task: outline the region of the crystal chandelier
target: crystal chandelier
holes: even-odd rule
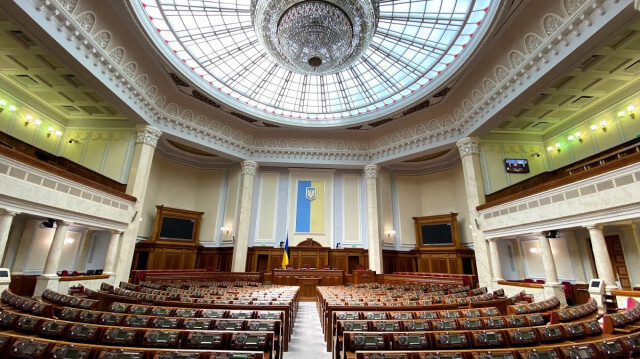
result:
[[[313,75],[323,75],[335,73],[348,67],[366,51],[376,29],[378,18],[378,0],[252,0],[251,6],[253,23],[260,42],[270,55],[280,64],[286,68],[299,73]]]

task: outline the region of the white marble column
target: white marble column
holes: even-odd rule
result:
[[[383,274],[382,255],[382,239],[380,235],[378,203],[378,191],[377,187],[378,171],[378,165],[366,165],[364,171],[366,182],[366,196],[367,210],[368,232],[368,254],[369,268],[379,274]]]
[[[12,265],[12,274],[24,274],[24,271],[29,252],[31,247],[37,226],[44,220],[40,219],[30,219],[25,222],[22,234],[16,251],[15,258]]]
[[[468,212],[468,223],[474,225],[479,218],[476,207],[485,203],[483,180],[481,171],[479,155],[479,139],[475,137],[468,137],[460,140],[456,143],[460,154],[463,170]],[[473,229],[474,233],[473,240],[478,279],[480,286],[490,287],[492,278],[490,260],[486,242],[480,230]]]
[[[515,261],[517,274],[519,279],[524,279],[526,276],[524,261],[524,257],[520,241],[522,241],[518,238],[514,238],[512,241],[512,247],[514,251],[514,259]]]
[[[79,246],[77,258],[77,264],[76,264],[78,272],[86,272],[86,268],[88,256],[89,256],[89,252],[95,232],[94,230],[86,230],[81,239],[81,242]]]
[[[541,252],[541,257],[544,268],[546,279],[543,289],[544,299],[556,296],[560,301],[562,306],[567,306],[566,297],[564,293],[564,286],[559,283],[556,266],[550,244],[550,239],[546,236],[546,232],[538,233],[537,235]]]
[[[39,297],[47,288],[58,291],[58,287],[59,277],[57,276],[57,272],[59,265],[68,229],[72,223],[60,220],[57,219],[55,232],[53,238],[45,263],[43,274],[37,278],[36,286],[34,293],[34,297]]]
[[[629,255],[625,254],[626,258],[627,257],[635,258],[631,260],[627,260],[627,266],[629,270],[630,278],[633,287],[640,286],[640,237],[636,223],[633,223],[626,226],[620,226],[624,236],[633,243],[630,247],[635,249],[635,253],[629,253]]]
[[[572,231],[568,230],[564,231],[559,234],[566,239],[567,244],[569,253],[574,270],[575,275],[576,283],[583,284],[587,283],[583,261],[584,259],[580,257],[580,253],[575,234]]]
[[[111,230],[111,237],[106,256],[104,265],[103,274],[107,274],[113,277],[114,273],[115,263],[119,245],[120,239],[122,232],[115,230]]]
[[[616,279],[609,255],[604,236],[602,226],[594,225],[586,226],[589,232],[598,278],[604,281],[605,289],[609,291],[617,288]]]
[[[241,176],[240,197],[238,205],[239,210],[234,225],[234,233],[236,233],[232,261],[232,272],[244,272],[246,268],[246,264],[249,236],[249,231],[251,219],[252,200],[255,176],[258,166],[256,162],[247,160],[242,163]]]
[[[9,236],[11,225],[15,216],[18,212],[7,210],[1,210],[0,213],[0,261],[3,258],[7,244]]]
[[[541,251],[541,257],[545,273],[546,279],[545,284],[559,284],[558,279],[556,266],[554,260],[553,254],[551,248],[549,238],[547,238],[546,233],[542,232],[543,233],[537,233],[538,240]]]
[[[120,248],[124,248],[124,250],[119,250],[114,270],[115,276],[114,282],[127,281],[130,272],[139,225],[139,219],[142,212],[150,171],[157,142],[162,133],[156,128],[146,125],[138,125],[137,130],[136,145],[127,184],[126,193],[137,198],[137,200],[131,212],[132,216],[137,213],[133,220],[127,227],[123,233],[119,245]]]
[[[497,238],[489,238],[488,240],[489,244],[489,248],[493,273],[493,281],[497,283],[497,281],[503,280],[503,276],[501,264],[500,256],[498,248]]]

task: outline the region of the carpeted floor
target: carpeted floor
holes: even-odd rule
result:
[[[283,359],[331,359],[331,353],[326,351],[326,344],[324,343],[322,329],[315,302],[306,302],[300,301],[292,337],[289,346],[288,352],[284,353]]]

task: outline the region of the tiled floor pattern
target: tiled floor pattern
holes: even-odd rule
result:
[[[284,353],[283,359],[330,359],[332,354],[326,351],[326,345],[323,339],[322,329],[315,302],[306,302],[300,301],[292,337],[289,346],[288,352]]]

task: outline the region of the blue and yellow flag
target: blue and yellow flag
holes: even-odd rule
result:
[[[296,220],[295,229],[297,233],[325,233],[325,221],[324,212],[325,208],[324,181],[318,181],[298,180],[296,211]]]
[[[284,251],[282,261],[282,268],[286,270],[286,266],[290,263],[289,261],[289,257],[290,251],[289,253],[288,238],[288,232],[287,235],[285,242]]]

